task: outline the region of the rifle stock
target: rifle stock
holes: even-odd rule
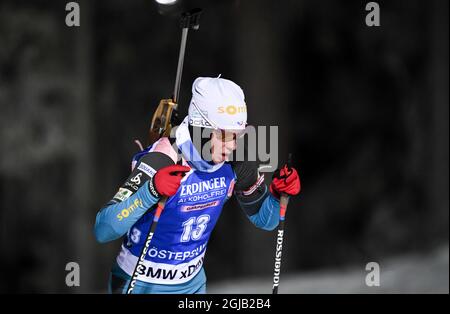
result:
[[[162,99],[153,115],[148,135],[148,145],[152,144],[162,137],[169,137],[172,128],[177,121],[175,121],[178,116],[176,110],[176,103],[174,103],[172,99]]]

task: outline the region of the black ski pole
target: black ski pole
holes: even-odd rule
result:
[[[281,262],[283,242],[284,231],[285,221],[285,216],[287,208],[289,201],[289,195],[282,193],[280,199],[280,219],[278,227],[277,236],[275,258],[274,272],[273,283],[273,287],[272,294],[278,294],[278,290],[280,278]],[[287,164],[288,170],[291,168],[291,164],[292,154],[289,152]]]
[[[139,258],[137,262],[130,281],[127,290],[127,294],[131,294],[135,286],[137,280],[139,276],[138,271],[139,266],[143,264],[146,256],[157,225],[159,219],[166,202],[167,198],[164,197],[160,202],[158,202],[155,214],[151,225],[150,230],[145,243],[142,250]]]
[[[176,104],[178,104],[178,100],[183,66],[188,30],[191,29],[198,30],[199,26],[199,20],[202,9],[193,9],[193,10],[183,13],[180,20],[180,26],[182,29],[182,35],[177,70],[174,91],[173,99]],[[138,269],[142,267],[156,229],[158,221],[166,203],[168,197],[163,197],[158,203],[151,226],[144,245],[131,277],[127,290],[127,294],[132,294],[135,285],[139,276]]]

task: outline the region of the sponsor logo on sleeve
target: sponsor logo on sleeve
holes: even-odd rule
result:
[[[138,185],[141,183],[141,179],[142,173],[138,173],[137,175],[130,179],[130,181]]]
[[[117,192],[113,198],[118,200],[123,201],[130,197],[133,193],[133,192],[125,188],[119,188],[118,192]]]
[[[139,188],[139,186],[127,181],[128,182],[125,182],[124,186],[130,187],[134,190],[137,191]]]
[[[129,207],[122,209],[118,215],[117,213],[117,217],[119,221],[121,221],[125,218],[126,218],[138,208],[142,208],[143,206],[142,200],[140,199],[135,199],[133,203],[131,203]]]
[[[141,162],[138,167],[138,171],[139,170],[143,172],[149,176],[149,177],[153,177],[155,175],[156,171],[156,170],[147,164],[143,162]]]

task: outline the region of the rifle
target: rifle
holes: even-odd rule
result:
[[[199,21],[202,10],[197,8],[183,13],[180,19],[180,26],[182,29],[182,33],[179,56],[175,84],[172,99],[162,99],[153,115],[148,135],[148,145],[152,144],[162,137],[169,137],[172,128],[181,122],[178,113],[178,104],[181,81],[184,59],[187,37],[189,29],[195,30],[199,30]]]
[[[148,137],[148,145],[152,144],[162,137],[171,135],[170,134],[172,127],[180,123],[177,110],[180,88],[183,65],[188,29],[199,30],[199,20],[202,9],[194,9],[192,10],[181,14],[180,25],[182,29],[182,34],[180,50],[175,85],[173,96],[171,99],[162,99],[159,104],[153,116]],[[127,294],[132,294],[135,285],[139,276],[137,272],[139,266],[144,262],[160,216],[164,208],[167,198],[163,197],[158,203],[150,229],[140,255],[135,267],[127,288]]]

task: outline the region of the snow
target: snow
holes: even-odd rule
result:
[[[322,294],[387,293],[449,293],[449,247],[445,245],[425,255],[417,254],[410,254],[387,259],[380,263],[380,287],[370,287],[365,284],[366,271],[364,265],[359,266],[355,265],[344,269],[332,269],[313,272],[295,273],[281,273],[279,294]],[[208,284],[207,291],[211,294],[234,294],[271,293],[272,276],[268,276],[264,278],[251,278],[226,281]]]

